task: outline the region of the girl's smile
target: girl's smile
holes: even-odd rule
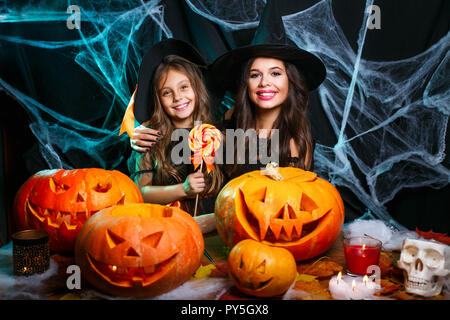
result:
[[[170,68],[167,73],[166,77],[161,82],[159,92],[159,98],[164,109],[171,118],[175,127],[188,127],[191,125],[193,112],[196,102],[196,97],[191,84],[188,78],[184,73],[172,68]]]

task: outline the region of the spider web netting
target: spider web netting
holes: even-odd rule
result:
[[[449,82],[450,60],[450,32],[421,54],[403,60],[379,62],[362,60],[369,13],[365,11],[355,52],[334,17],[331,0],[324,0],[306,10],[283,17],[288,36],[301,48],[319,55],[327,67],[327,77],[318,92],[321,104],[337,138],[337,144],[331,147],[318,144],[315,151],[315,171],[335,185],[349,188],[374,216],[401,230],[406,229],[391,218],[384,206],[403,188],[425,186],[441,188],[449,183],[449,163],[445,163],[446,149],[445,140],[450,109]],[[19,101],[27,111],[31,120],[30,128],[40,143],[40,151],[50,168],[89,166],[113,168],[123,160],[120,150],[127,148],[128,137],[117,137],[121,119],[131,95],[130,84],[136,82],[138,66],[145,48],[165,37],[172,37],[171,29],[164,23],[165,8],[157,1],[105,1],[100,4],[93,4],[89,1],[76,1],[82,9],[82,27],[78,30],[79,39],[69,41],[39,40],[0,34],[1,41],[56,51],[69,56],[93,78],[109,102],[108,113],[101,127],[91,126],[59,113],[24,94],[0,78],[0,88]],[[265,2],[256,0],[217,1],[207,0],[186,0],[186,4],[195,12],[216,23],[225,31],[243,30],[256,27]],[[26,7],[6,7],[0,18],[0,23],[21,23],[25,21],[66,21],[68,15],[65,11],[70,2],[58,7],[51,4],[35,6],[30,2]],[[373,1],[366,1],[366,9]],[[30,15],[18,14],[26,10]],[[68,162],[67,154],[73,155]]]

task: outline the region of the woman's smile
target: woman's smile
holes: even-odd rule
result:
[[[248,80],[248,88],[249,98],[257,108],[266,110],[279,108],[283,103],[287,96],[289,88],[289,80],[286,73],[284,62],[278,59],[272,58],[258,57],[253,62],[250,68],[250,72]]]
[[[271,90],[258,90],[256,93],[259,99],[267,101],[273,99],[277,93],[277,91]]]

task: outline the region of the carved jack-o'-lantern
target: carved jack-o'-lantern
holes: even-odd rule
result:
[[[324,252],[331,246],[339,234],[344,221],[344,209],[343,202],[337,190],[327,181],[318,177],[315,173],[296,168],[278,168],[278,180],[264,171],[255,171],[244,174],[232,180],[226,184],[218,195],[215,205],[215,214],[218,233],[227,245],[231,247],[243,239],[253,239],[268,244],[288,249],[297,261],[311,258]]]
[[[200,261],[204,250],[204,240],[199,227],[193,218],[180,208],[145,203],[120,206],[104,209],[88,220],[83,227],[76,242],[75,251],[75,259],[82,271],[83,276],[94,286],[100,290],[113,295],[122,296],[145,297],[155,296],[168,291],[187,281],[200,265]]]
[[[286,292],[295,279],[297,271],[295,259],[289,251],[283,248],[266,245],[254,240],[247,239],[240,242],[233,247],[228,257],[229,273],[231,279],[237,288],[244,293],[260,297],[270,297],[282,294]]]
[[[95,168],[67,170],[62,169],[54,170],[43,170],[30,177],[17,192],[14,204],[14,213],[16,224],[19,229],[33,228],[46,230],[50,236],[50,249],[56,251],[72,251],[74,247],[76,238],[82,226],[88,218],[100,210],[110,206],[134,203],[143,201],[139,188],[129,177],[118,171],[112,171]]]

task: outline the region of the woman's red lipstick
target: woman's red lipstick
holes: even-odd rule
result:
[[[272,90],[258,90],[256,93],[259,99],[267,101],[273,99],[277,93],[276,91]]]

